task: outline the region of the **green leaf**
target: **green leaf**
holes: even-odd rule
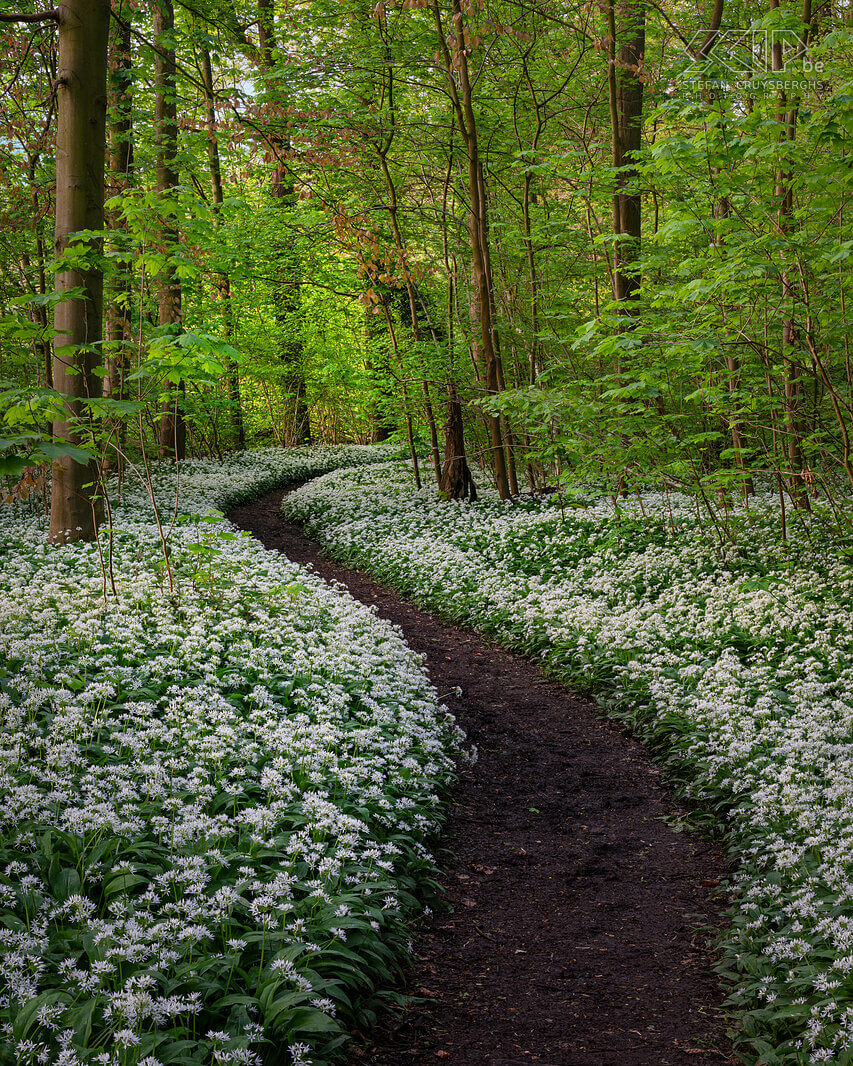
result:
[[[104,899],[108,901],[116,896],[129,893],[132,889],[147,886],[149,882],[147,878],[125,871],[117,874],[105,881],[103,888]]]
[[[13,1035],[16,1042],[26,1039],[32,1030],[38,1025],[37,1016],[39,1010],[43,1007],[61,1003],[67,999],[67,994],[60,990],[49,990],[24,1003],[15,1015],[13,1026]]]
[[[76,869],[69,867],[63,867],[50,881],[51,890],[58,900],[64,901],[71,896],[79,893],[81,888],[81,881],[80,876]]]
[[[14,457],[16,458],[4,458],[0,459],[0,477],[4,477],[17,478],[21,476],[28,466],[32,465],[30,459]]]

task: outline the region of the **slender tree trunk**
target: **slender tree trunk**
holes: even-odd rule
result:
[[[446,34],[437,0],[433,0],[432,8],[440,52],[443,58],[449,92],[466,149],[468,166],[468,189],[470,202],[469,231],[472,256],[472,274],[474,294],[477,305],[485,385],[488,393],[495,394],[499,391],[499,378],[492,311],[494,304],[491,288],[492,282],[487,263],[487,209],[482,195],[483,183],[477,124],[468,61],[469,49],[461,0],[451,0],[453,34]],[[511,496],[500,420],[497,415],[488,414],[488,421],[496,484],[500,497],[505,500]]]
[[[36,293],[43,297],[47,293],[45,258],[44,225],[39,205],[39,190],[35,180],[35,174],[41,153],[35,153],[30,158],[28,168],[28,176],[30,187],[30,197],[33,209],[36,251]],[[52,372],[53,350],[48,331],[48,313],[46,305],[40,302],[31,306],[31,317],[34,324],[38,327],[40,335],[34,345],[44,378],[44,384],[48,387],[52,387]],[[31,264],[30,255],[25,248],[22,256],[24,274],[29,275]]]
[[[786,266],[780,273],[781,289],[784,311],[781,329],[781,351],[785,370],[784,385],[784,402],[789,472],[788,484],[793,505],[798,510],[810,510],[807,482],[804,475],[801,380],[804,372],[800,351],[801,347],[794,306],[797,295],[795,283],[790,269]],[[780,168],[776,176],[776,187],[778,224],[781,235],[786,236],[794,229],[792,176],[790,172]],[[782,128],[782,138],[791,142],[796,139],[799,107],[798,100],[789,103],[784,89],[779,92],[776,117]],[[804,52],[808,42],[812,19],[811,0],[803,0],[800,52]],[[773,72],[784,71],[783,45],[780,38],[772,44],[771,57]],[[778,8],[779,0],[770,0],[771,9]]]
[[[49,388],[52,384],[52,372],[53,350],[48,334],[48,318],[47,309],[44,303],[38,303],[30,306],[30,319],[39,332],[39,336],[33,343],[34,354],[39,363],[39,380]],[[37,264],[36,262],[37,276],[35,286],[36,294],[43,297],[46,292],[46,275],[44,267],[44,242],[39,234],[36,243]],[[28,280],[32,269],[32,261],[26,247],[22,252],[21,263],[22,272]]]
[[[157,189],[162,196],[169,196],[178,184],[177,151],[178,147],[176,65],[174,46],[174,13],[172,0],[154,0],[153,30],[156,47],[154,62],[156,147],[157,151]],[[184,383],[171,388],[162,408],[160,427],[160,456],[182,460],[186,454],[186,429],[183,412]],[[179,334],[182,324],[182,295],[180,282],[173,264],[167,262],[159,278],[159,325],[170,327],[170,333]],[[176,225],[167,214],[161,233],[167,256],[177,245],[179,237]]]
[[[108,111],[112,118],[109,134],[109,177],[110,195],[117,195],[133,183],[134,163],[132,129],[133,73],[131,53],[131,24],[123,21],[110,23],[110,67],[108,87]],[[114,269],[106,308],[105,339],[106,372],[103,383],[104,394],[110,398],[121,401],[126,398],[125,384],[129,360],[131,338],[131,310],[133,295],[133,267],[119,259]],[[119,417],[111,420],[110,442],[112,446],[103,457],[103,471],[114,469],[120,474],[123,468],[124,444],[126,436],[126,422]],[[119,212],[110,212],[106,219],[113,249],[119,253],[122,248],[120,235],[125,228]]]
[[[388,439],[397,427],[391,416],[393,389],[391,385],[391,372],[386,348],[380,350],[380,339],[383,332],[378,314],[374,314],[374,307],[365,307],[364,330],[365,368],[369,377],[373,394],[370,413],[372,427],[371,438],[373,443],[380,443]]]
[[[302,367],[303,347],[295,320],[301,304],[299,275],[301,268],[298,250],[291,245],[281,244],[280,257],[283,267],[276,293],[276,317],[280,332],[279,340],[286,387],[293,397],[294,411],[294,443],[299,444],[312,444],[310,410],[307,401],[306,381]],[[276,169],[271,186],[271,192],[283,210],[294,205],[296,198],[294,181],[289,169],[283,161]],[[287,147],[282,146],[279,151],[285,152]]]
[[[74,233],[83,230],[100,230],[103,226],[107,52],[110,0],[67,0],[59,5],[58,125],[56,143],[56,205],[55,250],[58,259],[65,252]],[[74,445],[81,443],[81,433],[74,423],[86,414],[79,399],[98,395],[101,381],[93,372],[97,364],[103,312],[103,275],[95,264],[90,268],[61,269],[56,275],[56,289],[60,292],[81,288],[86,296],[58,302],[54,314],[53,387],[67,398],[65,416],[54,420],[53,433],[56,440]],[[65,456],[53,462],[49,538],[53,543],[95,539],[100,509],[92,502],[99,469],[95,460],[85,465]]]
[[[430,452],[437,485],[441,480],[441,466],[439,458],[439,445],[437,429],[433,405],[431,399],[428,381],[424,379],[421,384],[424,397],[425,410],[430,438],[431,445]]]
[[[216,227],[220,230],[222,220],[221,215],[224,198],[217,131],[212,70],[209,50],[205,46],[201,51],[201,70],[205,97],[207,149]],[[239,366],[233,361],[228,369],[228,390],[231,413],[232,430],[237,447],[241,449],[245,447],[245,431],[240,392]],[[218,285],[223,315],[226,339],[231,340],[234,330],[234,317],[230,278],[226,271],[221,271],[218,276]]]
[[[414,437],[413,422],[406,383],[402,381],[402,391],[407,429],[407,435],[416,488],[420,490],[422,486],[417,453]]]
[[[132,120],[133,71],[131,55],[131,27],[129,22],[111,24],[111,67],[109,79],[109,104],[112,121],[110,132],[109,161],[111,191],[114,195],[133,182],[133,163]],[[116,269],[106,316],[105,336],[107,359],[104,394],[115,399],[124,400],[124,384],[127,362],[126,345],[130,338],[130,309],[133,279],[132,270],[124,264]],[[112,212],[107,219],[110,230],[116,233],[122,225],[120,217]]]
[[[495,325],[497,320],[494,277],[491,258],[491,241],[489,225],[488,201],[482,163],[478,167],[478,178],[482,215],[483,251],[485,268],[487,277],[491,319],[493,326],[493,351],[497,393],[506,391],[503,360],[501,356],[500,337]],[[508,415],[502,414],[499,418],[501,430],[506,450],[506,472],[509,496],[518,496],[518,486],[514,450],[514,439],[511,425]]]
[[[386,49],[383,75],[385,91],[384,105],[388,118],[388,133],[383,132],[382,141],[378,149],[378,153],[389,196],[388,210],[397,253],[403,272],[403,278],[407,295],[413,340],[417,345],[420,340],[417,300],[406,247],[399,223],[397,189],[387,159],[396,132],[396,121],[394,71],[393,59],[390,49]],[[441,468],[436,423],[428,383],[425,378],[422,383],[426,416],[431,440],[431,453],[436,483],[441,481]]]
[[[45,383],[48,387],[52,387],[53,377],[53,360],[52,346],[47,332],[48,318],[47,310],[42,307],[38,319],[39,326],[43,331],[40,347],[41,357],[43,362],[45,377]],[[42,227],[43,223],[40,218],[37,222],[36,248],[39,290],[40,295],[46,295],[45,239]]]
[[[385,319],[392,350],[400,372],[400,378],[410,455],[416,487],[421,489],[421,481],[419,464],[415,442],[413,421],[407,388],[400,357],[399,348],[393,321],[386,301],[383,296],[381,306]]]
[[[740,418],[734,411],[729,420],[729,428],[731,436],[732,446],[735,452],[735,461],[742,477],[742,491],[746,502],[754,492],[753,478],[747,475],[743,448],[742,423]],[[727,382],[727,390],[732,397],[732,402],[738,407],[736,396],[738,390],[741,370],[740,361],[735,351],[729,351],[726,356]],[[715,216],[719,221],[728,218],[730,206],[728,198],[724,196],[718,199],[715,209]],[[726,245],[722,234],[718,234],[716,242],[721,249]]]
[[[529,381],[531,385],[535,384],[541,360],[539,335],[540,329],[540,305],[539,280],[533,239],[530,207],[531,197],[532,174],[526,169],[523,181],[523,200],[522,204],[523,214],[524,240],[530,283],[531,340],[529,354]]]
[[[303,348],[295,322],[301,303],[299,274],[301,267],[299,251],[286,236],[281,242],[278,250],[281,272],[275,295],[276,319],[280,333],[279,341],[285,388],[292,394],[294,406],[294,444],[308,444],[312,443],[311,414],[307,401],[307,386],[302,365]],[[286,158],[291,148],[287,134],[275,136],[272,141],[279,160],[270,184],[270,192],[281,208],[282,214],[296,203],[295,183]],[[279,51],[274,18],[274,0],[257,0],[260,62],[267,75],[274,71]]]
[[[612,205],[614,244],[612,274],[613,298],[622,305],[620,309],[627,315],[636,316],[638,309],[636,302],[640,279],[636,266],[639,256],[641,236],[641,195],[630,188],[637,176],[632,154],[640,148],[642,129],[643,84],[639,74],[645,48],[645,0],[608,0],[607,13],[608,65],[607,75],[608,97],[611,126],[611,161],[615,171]],[[624,469],[616,475],[616,491],[626,492]],[[617,377],[623,372],[622,359],[617,357],[612,369]],[[636,322],[629,322],[624,328],[626,332],[636,328]],[[627,449],[628,439],[622,434],[623,446]]]
[[[451,122],[451,141],[444,186],[442,206],[442,234],[443,254],[448,283],[447,324],[447,346],[450,362],[450,367],[447,382],[448,400],[445,442],[445,456],[439,488],[450,499],[469,498],[476,501],[476,487],[467,462],[465,448],[463,410],[453,379],[455,307],[455,264],[451,263],[448,241],[448,202],[453,161],[452,126]]]

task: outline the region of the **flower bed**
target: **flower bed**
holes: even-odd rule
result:
[[[0,742],[0,940],[0,1061],[11,1064],[324,1063],[369,1014],[377,990],[387,989],[407,946],[407,926],[433,866],[428,848],[440,821],[439,795],[452,777],[458,732],[440,709],[418,658],[393,629],[347,597],[233,528],[210,508],[234,506],[275,486],[345,463],[373,460],[372,449],[272,449],[218,461],[182,463],[179,513],[166,513],[175,491],[175,467],[166,465],[153,481],[167,543],[165,553],[145,487],[129,482],[99,545],[47,546],[43,525],[21,509],[0,510],[0,712],[4,721]]]
[[[733,545],[698,520],[692,499],[650,493],[615,510],[609,499],[460,503],[439,501],[431,488],[415,493],[405,469],[396,465],[332,474],[312,482],[284,501],[287,516],[302,520],[332,553],[451,617],[490,632],[506,643],[538,656],[571,686],[590,691],[654,745],[688,795],[716,813],[740,866],[731,886],[735,901],[732,927],[722,947],[722,967],[731,980],[739,1049],[750,1063],[853,1063],[853,590],[853,567],[840,546],[831,542],[816,523],[792,522],[787,550],[782,551],[778,499],[761,498],[729,520],[736,527]]]

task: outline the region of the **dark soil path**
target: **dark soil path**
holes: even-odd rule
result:
[[[697,836],[670,828],[680,811],[643,748],[595,710],[546,679],[535,665],[405,602],[364,575],[337,565],[279,515],[281,490],[229,515],[234,524],[255,534],[265,545],[346,585],[355,598],[378,607],[380,615],[400,625],[411,647],[425,655],[432,681],[480,753],[475,767],[464,770],[452,797],[442,876],[451,910],[434,916],[421,936],[409,989],[425,1001],[391,1021],[352,1057],[379,1066],[448,1062],[454,1066],[721,1066],[732,1062],[719,1009],[721,996],[711,972],[707,927],[720,923],[713,895],[726,870],[720,850]]]

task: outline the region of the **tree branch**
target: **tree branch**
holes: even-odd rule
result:
[[[11,23],[34,23],[46,21],[52,21],[58,24],[60,19],[59,11],[55,9],[31,14],[22,13],[6,14],[0,13],[0,22]]]
[[[717,39],[722,19],[724,7],[724,0],[715,0],[714,8],[706,35],[699,48],[698,55],[701,60],[706,61]]]

